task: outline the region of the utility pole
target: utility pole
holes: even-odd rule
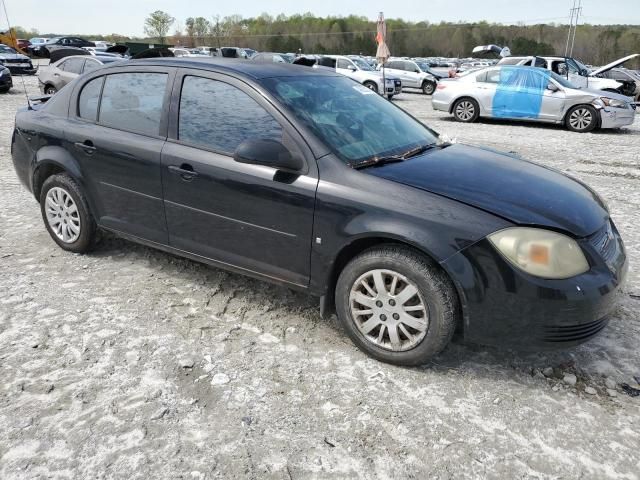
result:
[[[581,4],[582,0],[573,0],[573,5],[570,11],[570,22],[566,45],[565,52],[565,56],[572,56],[575,40],[576,31],[580,16],[582,12],[582,8]]]

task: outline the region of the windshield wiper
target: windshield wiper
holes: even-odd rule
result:
[[[353,168],[358,169],[390,163],[400,162],[420,154],[437,146],[434,142],[433,144],[422,145],[409,150],[400,155],[396,155],[379,157],[373,157],[365,161],[351,165]]]

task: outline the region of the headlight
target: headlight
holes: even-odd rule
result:
[[[627,108],[627,103],[623,101],[609,98],[605,97],[601,97],[600,99],[605,106],[607,106],[615,108]]]
[[[551,231],[534,228],[517,228],[508,228],[489,235],[488,238],[495,248],[511,263],[522,270],[534,276],[550,279],[562,279],[576,276],[589,270],[589,265],[579,245],[572,239],[564,235]]]

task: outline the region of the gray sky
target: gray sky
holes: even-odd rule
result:
[[[573,0],[408,0],[392,3],[387,0],[361,0],[357,1],[335,0],[280,0],[276,2],[261,0],[182,0],[62,0],[58,1],[34,0],[4,0],[12,24],[30,28],[36,28],[42,33],[81,33],[143,35],[143,21],[149,13],[157,9],[167,11],[181,23],[189,16],[203,16],[210,19],[215,15],[225,16],[238,13],[244,17],[256,16],[263,12],[273,15],[310,12],[318,16],[354,14],[374,19],[381,9],[388,18],[401,18],[414,21],[427,20],[431,22],[448,21],[474,21],[483,20],[506,23],[515,23],[521,21],[527,23],[568,23],[569,9]],[[640,24],[640,0],[617,0],[613,2],[602,0],[583,0],[583,21],[590,23],[617,23]],[[6,24],[4,13],[0,11],[0,25],[3,30]]]

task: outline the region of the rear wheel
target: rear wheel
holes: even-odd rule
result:
[[[566,125],[569,130],[582,133],[589,132],[595,129],[598,124],[598,113],[596,109],[589,105],[579,105],[570,109],[567,114],[566,121]]]
[[[407,248],[396,246],[387,246],[370,249],[357,256],[344,268],[338,280],[335,293],[337,314],[341,324],[355,344],[361,349],[376,359],[399,365],[418,365],[426,362],[445,348],[452,337],[458,318],[458,303],[457,296],[447,276],[425,257]]]
[[[479,115],[479,107],[478,103],[474,100],[470,98],[463,98],[456,101],[453,108],[453,114],[456,120],[466,123],[470,123],[474,122],[478,119]]]
[[[387,99],[389,100],[393,100],[391,99],[395,96],[391,94],[389,94],[388,96],[387,94]]]
[[[83,253],[89,251],[93,245],[96,237],[96,225],[81,187],[67,174],[56,174],[46,179],[42,187],[40,198],[41,212],[46,227],[51,237],[62,249],[76,253]]]
[[[52,95],[56,93],[57,91],[57,90],[54,86],[50,85],[46,85],[44,89],[44,94],[47,95]]]
[[[436,83],[431,81],[424,81],[422,85],[422,90],[425,95],[432,95],[435,91],[436,87]]]
[[[367,81],[363,83],[364,86],[377,93],[378,93],[378,87],[376,83],[371,81]]]

